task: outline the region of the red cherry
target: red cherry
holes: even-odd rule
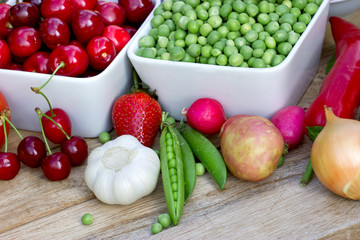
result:
[[[22,2],[16,4],[10,8],[9,14],[10,18],[10,22],[14,28],[25,26],[35,27],[39,24],[40,18],[40,11],[37,6],[31,3],[26,2]]]
[[[134,27],[127,25],[123,25],[125,26],[122,26],[130,35],[132,37],[134,36],[138,29]]]
[[[14,153],[6,152],[0,152],[0,180],[10,180],[14,178],[18,174],[21,165],[19,160],[16,154]]]
[[[43,159],[41,164],[41,168],[45,177],[50,180],[53,181],[57,181],[65,179],[69,176],[71,169],[71,164],[69,158],[64,154],[60,152],[59,152],[51,154]]]
[[[115,2],[103,2],[96,6],[95,10],[98,11],[103,18],[105,26],[106,25],[117,25],[122,26],[124,23],[126,19],[126,14],[125,10],[122,6]]]
[[[47,65],[50,54],[49,52],[42,51],[38,51],[32,55],[25,61],[23,65],[23,69],[24,71],[42,73],[51,73]]]
[[[97,0],[71,0],[73,1],[75,5],[78,10],[86,9],[90,9],[90,10],[95,8],[97,6],[98,2]]]
[[[35,28],[26,26],[25,26],[14,29],[9,35],[7,40],[10,50],[12,54],[18,57],[27,57],[31,55],[40,49],[41,45],[41,40],[39,32]]]
[[[70,24],[72,20],[73,15],[76,11],[76,7],[72,0],[44,0],[41,4],[40,11],[43,18],[53,17],[57,17],[61,19],[68,24]]]
[[[115,25],[109,25],[105,27],[104,32],[102,35],[102,36],[106,37],[112,41],[116,49],[116,51],[118,54],[129,41],[130,41],[131,37],[129,33],[123,28],[119,26]]]
[[[46,148],[44,142],[39,138],[35,136],[28,136],[21,140],[21,141],[18,146],[17,151],[18,156],[19,160],[23,162],[26,165],[33,168],[39,167],[41,164],[42,158],[43,160],[46,156]]]
[[[55,49],[57,46],[64,45],[68,44],[70,40],[70,35],[71,31],[69,26],[62,20],[60,18],[54,17],[49,17],[51,18],[46,18],[40,25],[39,30],[40,36],[42,40],[48,48],[53,49]]]
[[[8,69],[13,70],[17,70],[22,71],[23,69],[21,64],[12,62],[12,64],[11,62]]]
[[[85,72],[88,67],[89,63],[89,59],[87,54],[84,49],[82,49],[74,45],[66,45],[64,46],[60,46],[54,49],[51,53],[49,59],[48,66],[51,72],[54,72],[57,67],[63,62],[65,65],[64,67],[59,69],[57,72],[58,75],[71,76],[78,76],[84,72]]]
[[[65,135],[52,121],[47,118],[43,116],[42,116],[41,120],[42,122],[43,128],[46,138],[47,138],[52,142],[56,144],[59,144],[67,139]],[[53,119],[57,124],[61,126],[64,131],[69,135],[67,136],[71,136],[71,127],[72,127],[70,118],[64,110],[58,108],[54,108],[53,111],[54,115],[52,116],[50,110],[45,113],[45,114]]]
[[[91,39],[86,48],[86,51],[89,57],[89,60],[90,66],[96,70],[104,70],[113,60],[116,56],[116,50],[114,45],[111,40],[105,37],[102,37],[98,36],[100,37],[95,37]]]
[[[68,156],[71,162],[72,167],[73,166],[78,166],[80,165],[85,161],[88,156],[88,147],[87,143],[84,139],[84,138],[77,136],[72,136],[71,138],[61,143],[61,152]]]
[[[11,56],[10,50],[8,45],[4,40],[0,40],[0,68],[8,68],[10,65],[12,59]]]
[[[76,13],[73,18],[72,24],[71,24],[73,32],[77,40],[78,40],[83,43],[86,43],[90,41],[93,37],[101,35],[104,29],[104,22],[102,17],[99,13],[92,10],[88,10],[84,9],[86,10],[81,10]]]
[[[7,37],[13,29],[12,24],[11,26],[9,12],[11,5],[3,3],[0,3],[0,36],[5,37]]]
[[[82,43],[79,41],[75,39],[73,40],[71,40],[69,44],[70,45],[74,45],[79,47],[80,48],[85,50],[86,46],[84,43]]]

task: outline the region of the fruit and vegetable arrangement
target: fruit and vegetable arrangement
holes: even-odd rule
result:
[[[133,69],[134,86],[129,93],[118,97],[112,105],[111,117],[115,135],[113,139],[108,131],[101,133],[98,138],[100,145],[89,152],[85,138],[72,135],[71,119],[63,109],[51,106],[51,96],[47,96],[43,91],[55,75],[80,76],[90,69],[97,71],[104,70],[129,40],[136,29],[123,25],[126,23],[138,27],[153,8],[152,4],[141,1],[119,0],[119,4],[105,2],[73,0],[34,0],[12,6],[0,5],[0,22],[7,18],[12,27],[7,24],[0,26],[0,68],[19,69],[51,74],[47,81],[29,89],[47,102],[49,109],[45,112],[36,107],[34,113],[38,116],[43,139],[33,136],[23,137],[11,121],[11,112],[5,97],[0,92],[0,147],[4,149],[0,154],[0,180],[9,181],[18,175],[22,164],[32,168],[40,168],[48,181],[61,181],[68,177],[72,168],[86,163],[84,175],[85,183],[99,201],[111,205],[129,205],[154,192],[158,184],[162,185],[167,212],[159,214],[150,229],[154,235],[166,228],[180,224],[183,211],[195,189],[197,178],[208,172],[215,186],[225,192],[229,173],[241,181],[257,183],[268,178],[286,162],[286,154],[296,148],[307,135],[313,142],[310,159],[300,183],[305,186],[312,178],[313,172],[323,185],[335,194],[354,200],[360,199],[360,167],[359,163],[360,121],[353,119],[360,102],[360,95],[356,88],[360,69],[359,50],[360,28],[338,17],[330,17],[330,23],[336,46],[336,54],[323,82],[318,96],[307,109],[294,105],[281,108],[270,118],[242,113],[232,116],[227,116],[221,103],[216,98],[200,97],[182,109],[183,120],[177,122],[157,101],[156,91],[151,91]],[[277,1],[210,1],[190,0],[184,1],[166,0],[155,10],[150,33],[139,40],[139,55],[156,59],[245,67],[270,67],[280,64],[287,56],[322,1],[291,0]],[[15,131],[20,139],[16,154],[7,151],[8,137],[11,130]],[[85,213],[80,221],[85,225],[92,225],[94,218],[90,213]],[[25,35],[33,40],[30,48],[19,45]],[[60,12],[51,11],[52,5],[60,3],[68,10]],[[50,29],[56,27],[58,31],[64,30],[63,37],[50,36]],[[220,143],[219,149],[209,140],[208,136],[218,136]],[[47,141],[59,146],[60,152],[52,152]],[[92,22],[87,29],[81,28],[84,20]],[[159,150],[152,147],[157,136],[159,140]],[[24,10],[30,17],[25,19],[19,14]],[[39,50],[44,44],[50,52]],[[76,38],[71,43],[70,34]],[[107,51],[98,50],[100,45]]]

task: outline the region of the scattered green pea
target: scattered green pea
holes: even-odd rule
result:
[[[101,143],[105,143],[109,141],[110,141],[111,137],[109,133],[107,132],[101,132],[99,135],[99,140]]]
[[[87,225],[89,225],[93,223],[93,215],[89,213],[87,213],[83,215],[81,219],[82,223],[82,224]]]
[[[204,175],[204,174],[206,170],[203,164],[199,162],[200,163],[196,163],[195,165],[196,169],[196,174],[197,176],[201,176]]]
[[[161,224],[157,222],[158,223],[154,223],[151,228],[151,232],[154,234],[156,234],[162,231],[163,229],[162,225]]]

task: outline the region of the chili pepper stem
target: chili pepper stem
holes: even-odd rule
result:
[[[46,138],[45,133],[43,129],[43,127],[41,119],[42,113],[40,109],[39,108],[35,108],[36,113],[37,113],[40,125],[41,131],[44,141],[44,142],[49,154],[51,155],[52,153]]]
[[[312,164],[311,163],[311,159],[309,158],[305,171],[302,178],[300,182],[301,185],[304,186],[308,184],[311,179],[313,172]]]

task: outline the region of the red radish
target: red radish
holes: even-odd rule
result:
[[[276,112],[271,119],[271,121],[280,131],[283,137],[285,142],[288,146],[288,149],[292,149],[300,143],[304,136],[304,131],[303,127],[304,123],[305,111],[304,109],[298,106],[288,106]]]
[[[189,108],[184,108],[181,113],[186,117],[188,124],[193,128],[205,134],[215,134],[219,132],[222,126],[226,119],[225,113],[221,103],[214,99],[210,98],[201,98],[193,102]]]

